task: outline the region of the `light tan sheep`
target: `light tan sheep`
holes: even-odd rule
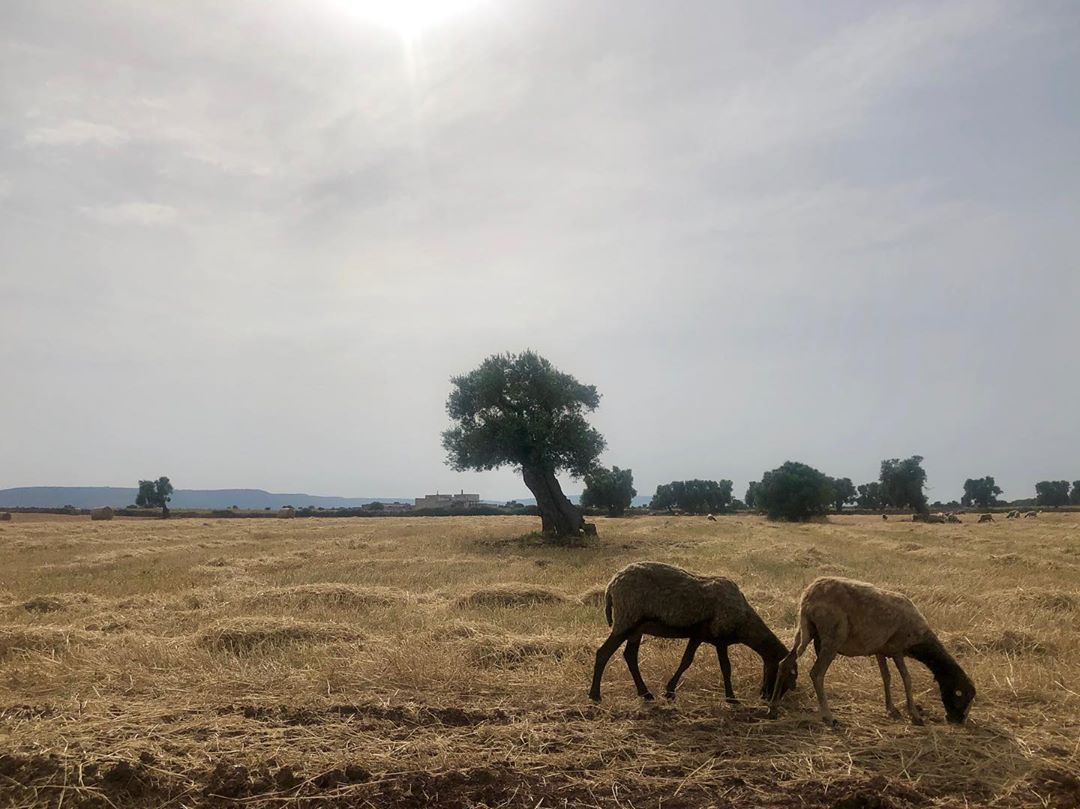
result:
[[[1023,515],[1025,519],[1026,518],[1037,518],[1038,516],[1038,512],[1036,511],[1029,511]]]
[[[867,583],[841,578],[817,578],[802,593],[798,613],[798,625],[792,650],[782,663],[778,677],[782,679],[810,643],[814,643],[817,656],[810,674],[818,699],[822,720],[831,723],[835,721],[827,703],[824,687],[825,674],[836,656],[876,656],[884,686],[886,710],[891,717],[898,718],[899,714],[892,701],[887,657],[892,659],[904,683],[907,710],[914,724],[924,724],[913,698],[910,677],[904,661],[905,656],[914,657],[929,668],[938,684],[948,720],[959,723],[965,720],[975,693],[974,684],[945,648],[911,600],[902,594],[886,591]],[[773,695],[769,716],[775,718],[781,695]]]
[[[963,522],[958,515],[950,513],[946,517],[946,521],[949,523],[954,523],[959,524]]]
[[[1019,518],[1020,514],[1019,510],[1012,510],[1007,513],[1006,518],[1011,519]]]
[[[111,507],[105,506],[107,507],[97,508],[92,510],[90,516],[92,521],[103,520],[112,520],[114,517],[114,511]]]
[[[597,651],[590,697],[599,702],[602,673],[611,655],[625,642],[624,656],[640,697],[649,700],[652,696],[638,669],[638,653],[642,635],[689,639],[682,661],[665,688],[665,697],[673,698],[680,678],[690,665],[700,643],[715,645],[723,679],[726,698],[730,702],[736,701],[731,682],[731,666],[727,651],[729,645],[742,643],[753,649],[763,660],[762,698],[767,700],[775,690],[782,694],[795,683],[797,667],[790,667],[786,679],[777,684],[778,667],[788,650],[748,603],[736,584],[727,578],[696,575],[679,567],[657,562],[637,562],[626,566],[614,575],[605,592],[605,614],[612,633]]]
[[[993,515],[989,513],[984,513],[978,518],[978,523],[984,523],[991,522],[995,521]]]

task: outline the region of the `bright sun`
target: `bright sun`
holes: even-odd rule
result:
[[[466,11],[477,4],[480,0],[346,0],[341,4],[347,6],[357,16],[370,22],[396,30],[403,39],[410,40],[416,38],[424,31]]]

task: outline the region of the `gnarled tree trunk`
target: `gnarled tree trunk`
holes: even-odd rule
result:
[[[584,521],[581,511],[566,498],[553,472],[546,470],[524,467],[522,471],[525,484],[534,495],[542,521],[543,533],[551,537],[558,538],[582,535]]]

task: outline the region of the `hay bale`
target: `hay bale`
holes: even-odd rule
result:
[[[469,647],[468,658],[476,664],[486,668],[518,668],[546,660],[556,662],[568,659],[586,659],[593,655],[593,649],[584,642],[549,636],[505,636],[501,637],[481,637]]]
[[[508,583],[474,590],[459,597],[455,603],[458,607],[522,607],[540,604],[560,604],[570,601],[566,595],[556,590],[536,585]]]
[[[9,512],[0,512],[0,521],[12,521],[12,514]]]
[[[393,588],[379,587],[363,587],[340,583],[315,583],[292,586],[271,588],[254,594],[245,599],[245,604],[256,607],[279,607],[284,606],[302,609],[317,607],[325,607],[355,609],[390,606],[404,603],[407,599],[406,594]]]
[[[114,518],[115,514],[114,510],[110,507],[106,506],[101,508],[92,509],[90,515],[92,521],[105,520],[111,520]]]
[[[284,519],[295,518],[296,514],[296,509],[290,506],[287,506],[280,509],[277,514],[277,517]]]
[[[196,644],[211,651],[242,654],[306,643],[326,643],[356,640],[363,636],[350,628],[336,624],[322,623],[279,618],[255,617],[225,619],[205,629],[196,636]]]
[[[46,627],[0,627],[0,661],[13,653],[22,652],[57,654],[67,651],[71,646],[90,641],[90,636],[81,631],[68,628]]]
[[[599,607],[603,606],[605,601],[606,585],[596,585],[586,590],[577,597],[577,600],[581,605]]]

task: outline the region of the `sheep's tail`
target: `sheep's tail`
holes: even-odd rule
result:
[[[792,647],[791,654],[797,658],[804,652],[807,646],[813,640],[814,629],[805,610],[799,609],[799,616]]]
[[[613,625],[613,602],[610,587],[605,592],[605,615],[607,623],[609,627]]]

